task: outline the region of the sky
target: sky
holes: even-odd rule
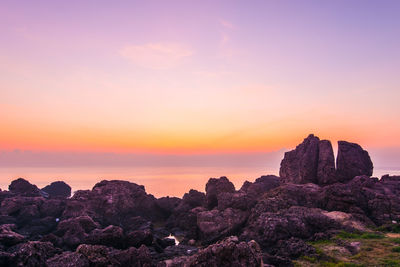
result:
[[[142,1],[14,1],[2,0],[0,4],[0,149],[4,155],[32,154],[31,160],[45,162],[51,157],[65,158],[72,154],[79,154],[80,164],[92,162],[94,156],[103,165],[107,153],[132,156],[136,155],[178,155],[186,159],[200,155],[217,164],[215,155],[237,155],[246,158],[263,153],[276,153],[300,143],[310,132],[324,139],[354,141],[373,151],[379,162],[400,163],[400,48],[400,1],[343,0],[333,1]],[[15,165],[22,159],[17,156],[3,164]],[[393,162],[393,154],[399,160]]]

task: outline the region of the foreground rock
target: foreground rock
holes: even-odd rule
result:
[[[352,179],[357,176],[365,175],[367,176],[371,176],[373,171],[373,165],[368,152],[364,150],[357,144],[344,141],[339,141],[338,144],[337,169],[337,174],[341,181],[348,181]]]
[[[299,145],[293,150],[286,153],[281,163],[280,176],[285,182],[300,184],[313,183],[320,185],[327,185],[339,182],[347,182],[357,176],[363,175],[370,176],[372,175],[373,166],[370,158],[368,152],[362,149],[358,144],[340,141],[338,143],[337,170],[335,170],[335,164],[333,150],[330,141],[326,140],[319,140],[319,138],[311,134]]]
[[[232,236],[206,248],[201,250],[194,255],[190,256],[175,258],[171,260],[166,260],[163,264],[159,264],[159,266],[200,266],[261,266],[262,258],[261,250],[255,241],[245,242],[239,242],[238,237]]]
[[[71,196],[71,188],[69,185],[62,181],[57,181],[50,184],[45,187],[41,190],[45,192],[51,197],[58,197],[67,198]]]
[[[15,180],[9,185],[9,191],[12,193],[16,194],[16,195],[33,197],[34,196],[41,196],[41,191],[36,187],[38,186],[30,184],[29,182],[22,178],[19,178]]]
[[[331,142],[310,135],[294,150],[286,153],[281,165],[281,177],[270,175],[260,177],[253,182],[246,181],[238,191],[227,177],[209,179],[205,187],[205,193],[190,189],[182,198],[172,197],[156,198],[146,192],[144,187],[127,181],[102,181],[89,190],[79,190],[69,199],[70,187],[62,182],[53,183],[41,190],[24,179],[17,179],[10,184],[10,191],[0,191],[0,266],[209,266],[259,266],[263,262],[267,266],[293,266],[292,260],[302,256],[318,257],[317,252],[310,246],[308,241],[327,239],[341,231],[360,232],[382,225],[387,229],[396,229],[400,220],[400,176],[384,175],[382,179],[370,178],[373,168],[368,153],[356,144],[340,142],[336,170]],[[355,246],[350,254],[358,252]]]

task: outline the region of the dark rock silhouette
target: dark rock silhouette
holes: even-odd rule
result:
[[[306,255],[314,258],[316,251],[306,242],[328,238],[341,230],[363,232],[369,227],[398,225],[400,221],[400,176],[385,175],[381,179],[371,178],[373,166],[369,156],[359,145],[340,141],[336,169],[331,142],[310,134],[295,150],[286,153],[281,164],[280,177],[269,175],[260,177],[253,182],[246,181],[238,191],[227,177],[210,178],[205,187],[205,193],[190,189],[182,198],[172,197],[156,198],[146,192],[143,186],[125,181],[116,180],[99,182],[90,190],[79,190],[70,198],[70,187],[63,182],[55,182],[41,190],[22,178],[12,181],[9,187],[10,191],[0,191],[0,266],[260,266],[262,260],[265,266],[293,266],[292,259]],[[357,248],[347,244],[340,244],[351,253],[357,253]],[[175,246],[175,239],[170,237],[171,232],[181,242]]]
[[[335,162],[334,155],[331,143],[329,140],[320,140],[318,148],[319,152],[318,156],[317,179],[317,184],[322,185],[332,184],[338,181],[337,177],[336,179]]]
[[[69,185],[62,181],[57,181],[50,184],[45,187],[41,190],[49,194],[50,197],[62,197],[67,198],[71,196],[71,188]]]
[[[350,180],[357,176],[362,175],[372,176],[373,165],[370,158],[368,152],[364,150],[357,144],[342,141],[338,141],[337,169],[335,169],[335,161],[331,142],[327,140],[319,140],[319,138],[311,134],[299,145],[293,150],[286,153],[281,163],[280,176],[284,182],[296,183],[297,184],[314,183],[320,185],[327,185],[339,182],[345,182]]]
[[[363,150],[358,144],[346,142],[347,141],[339,141],[338,144],[337,167],[337,174],[341,181],[346,181],[350,180],[355,177],[362,175],[371,176],[373,171],[373,165],[371,160],[367,151]]]
[[[36,185],[33,185],[24,179],[23,178],[19,178],[15,180],[9,185],[9,191],[12,193],[23,196],[41,196],[40,191],[37,187]]]
[[[301,184],[308,183],[317,183],[317,170],[318,166],[319,144],[319,138],[311,134],[302,143],[296,147],[296,149],[285,153],[284,159],[281,161],[280,176],[285,182],[289,182]]]
[[[261,251],[257,243],[253,241],[247,242],[240,242],[236,236],[232,236],[201,250],[193,256],[190,256],[175,258],[160,266],[232,266],[261,266],[262,258]]]
[[[217,206],[218,204],[218,195],[224,192],[232,193],[236,190],[235,189],[234,185],[225,177],[224,177],[217,178],[210,178],[206,185],[206,202],[207,208],[212,209],[212,208]]]

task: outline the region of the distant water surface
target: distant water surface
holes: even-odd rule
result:
[[[116,179],[125,180],[145,186],[147,192],[157,197],[168,196],[174,196],[181,197],[191,189],[194,189],[205,192],[205,185],[210,177],[214,177],[227,176],[234,184],[238,190],[245,180],[252,181],[261,176],[269,174],[278,175],[280,168],[250,167],[178,167],[134,167],[130,168],[124,167],[66,167],[62,168],[50,167],[42,168],[36,167],[24,168],[18,167],[8,168],[0,167],[0,188],[3,190],[8,190],[8,186],[12,180],[22,177],[41,188],[54,181],[63,180],[71,186],[73,191],[85,189],[90,189],[98,182],[105,179],[107,180]],[[400,175],[400,170],[392,169],[374,169],[374,177],[380,177],[385,174]]]
[[[157,197],[168,196],[174,196],[181,197],[192,188],[201,191],[205,192],[205,185],[210,177],[214,177],[227,176],[234,184],[238,190],[245,180],[253,181],[262,175],[271,174],[278,175],[279,169],[235,167],[176,167],[135,167],[131,168],[123,167],[107,167],[103,168],[95,167],[89,167],[59,168],[51,167],[41,168],[37,167],[23,168],[0,168],[0,188],[3,190],[8,190],[8,186],[12,180],[22,177],[41,188],[54,181],[63,180],[71,186],[73,191],[84,189],[90,189],[98,182],[105,179],[106,180],[118,179],[133,182],[145,186],[146,192],[152,194]]]

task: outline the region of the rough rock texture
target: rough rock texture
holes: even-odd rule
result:
[[[86,215],[91,217],[96,221],[100,223],[104,226],[113,225],[128,227],[130,217],[141,216],[147,219],[156,220],[163,218],[164,214],[161,208],[157,205],[156,200],[153,196],[146,193],[144,187],[125,181],[113,180],[111,181],[103,181],[95,185],[92,190],[81,191],[77,191],[68,203],[63,215],[64,218]]]
[[[57,196],[49,190],[48,194],[22,178],[12,182],[9,191],[0,191],[0,266],[260,266],[262,257],[264,266],[293,266],[292,260],[303,255],[315,256],[314,250],[306,241],[326,239],[340,231],[364,231],[371,226],[397,227],[400,222],[400,176],[384,175],[381,180],[369,177],[372,167],[368,154],[357,145],[340,144],[338,159],[338,170],[336,171],[331,143],[311,135],[294,150],[286,154],[281,167],[283,179],[272,175],[260,177],[253,182],[246,181],[238,192],[226,177],[211,178],[206,185],[206,194],[192,189],[181,198],[172,197],[156,198],[146,193],[143,186],[123,181],[103,181],[95,185],[92,190],[80,190],[70,199],[66,194]],[[359,252],[359,244],[342,243],[333,245],[351,255]],[[170,233],[180,242],[177,246]],[[241,238],[234,237],[223,239],[230,235],[236,235]],[[362,173],[366,175],[353,176]]]
[[[144,246],[142,246],[138,249],[132,247],[126,250],[119,250],[99,245],[92,245],[82,244],[76,249],[76,253],[82,254],[90,262],[90,266],[141,266],[145,267],[147,266],[151,266],[151,257],[148,249]]]
[[[8,251],[12,253],[9,262],[10,266],[29,266],[27,267],[45,266],[46,260],[55,255],[58,251],[52,244],[48,242],[28,241],[27,243],[19,244]]]
[[[15,194],[23,196],[41,196],[40,191],[37,187],[36,185],[33,185],[29,183],[29,182],[22,178],[19,178],[15,180],[9,185],[9,191]]]
[[[231,208],[228,208],[223,211],[216,210],[216,209],[209,211],[204,211],[197,214],[197,224],[200,231],[200,237],[205,243],[209,243],[226,236],[234,234],[239,230],[246,220],[249,213],[244,211],[239,210],[235,210]]]
[[[322,185],[332,184],[336,182],[338,182],[338,180],[336,176],[335,163],[334,155],[331,143],[329,140],[321,140],[319,143],[319,154],[318,158],[317,177],[317,184]]]
[[[302,143],[296,147],[296,149],[285,153],[284,159],[281,161],[280,176],[285,182],[290,182],[299,184],[310,183],[317,183],[317,170],[318,166],[319,144],[319,138],[311,134]]]
[[[255,241],[245,242],[239,242],[237,236],[232,236],[206,248],[201,250],[193,256],[175,258],[171,260],[164,262],[164,265],[159,266],[205,266],[255,266],[261,266],[262,258],[261,252],[259,246]]]
[[[41,190],[49,194],[50,197],[62,197],[67,198],[71,196],[71,188],[69,185],[62,181],[57,181],[50,184],[45,187]]]
[[[218,195],[224,192],[232,193],[235,192],[235,188],[232,182],[231,182],[225,177],[220,177],[219,179],[215,178],[210,178],[207,183],[206,186],[206,204],[208,209],[211,209],[217,206],[218,206]]]
[[[12,224],[2,224],[4,225],[0,225],[0,244],[4,246],[11,246],[15,245],[24,241],[25,237],[13,231],[16,229],[16,225]]]
[[[362,175],[371,176],[373,171],[373,165],[368,152],[364,150],[357,144],[344,141],[339,141],[338,144],[337,167],[337,174],[341,181],[348,181],[354,178],[354,177]]]
[[[55,232],[56,235],[62,238],[63,243],[70,248],[74,248],[85,241],[91,231],[97,228],[100,228],[100,225],[92,220],[92,218],[88,216],[79,216],[81,217],[67,219],[67,220],[60,221]]]
[[[83,255],[79,253],[67,251],[57,255],[47,260],[46,263],[48,267],[58,267],[62,266],[67,267],[86,267],[90,266],[90,263],[88,259]]]
[[[123,248],[125,245],[125,236],[121,227],[111,225],[103,229],[95,229],[89,233],[89,234],[85,239],[85,243],[90,244],[105,245],[111,247],[119,248]]]
[[[319,209],[294,206],[288,209],[275,212],[264,212],[260,214],[253,214],[246,225],[240,239],[249,240],[255,239],[263,248],[268,248],[274,245],[277,241],[293,237],[305,239],[312,237],[315,233],[324,232],[333,229],[343,229],[343,226],[338,222],[323,214],[323,211]]]

